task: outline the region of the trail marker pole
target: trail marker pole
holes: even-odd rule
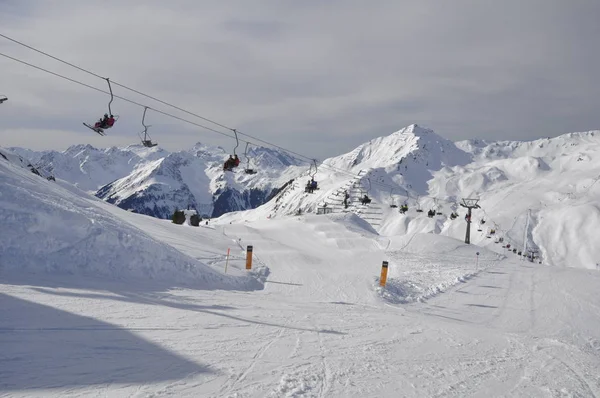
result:
[[[252,259],[253,247],[252,245],[248,245],[247,247],[246,256],[246,269],[249,270],[251,269],[252,265]]]
[[[383,261],[382,265],[380,281],[380,285],[381,287],[385,287],[387,279],[388,263],[388,261]]]
[[[226,260],[225,271],[224,271],[226,274],[227,270],[228,264],[230,252],[230,248],[228,248],[227,253]]]

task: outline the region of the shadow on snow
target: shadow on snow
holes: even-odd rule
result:
[[[83,386],[118,383],[125,384],[140,384],[182,379],[192,374],[203,373],[214,373],[206,366],[195,363],[166,350],[120,327],[91,318],[66,312],[55,308],[6,295],[0,294],[0,317],[2,324],[0,331],[0,391],[13,391],[33,389],[63,388],[70,386]]]

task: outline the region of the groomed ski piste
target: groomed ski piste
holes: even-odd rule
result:
[[[31,172],[16,156],[5,150],[0,161],[0,342],[0,397],[67,397],[100,396],[123,397],[433,397],[457,396],[592,397],[600,395],[600,271],[583,267],[548,266],[496,251],[498,246],[466,245],[453,237],[407,230],[402,236],[378,234],[371,224],[352,213],[267,217],[274,210],[267,205],[250,213],[236,213],[193,227],[128,212],[86,194],[63,180],[49,181]],[[390,262],[386,287],[379,287],[382,261]],[[246,271],[246,246],[254,246],[252,270]],[[570,214],[584,217],[590,209],[573,206]]]

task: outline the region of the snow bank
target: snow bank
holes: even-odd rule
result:
[[[113,279],[141,279],[180,283],[189,286],[207,288],[261,288],[260,283],[249,277],[232,277],[223,275],[167,245],[151,238],[143,232],[95,205],[96,199],[87,200],[81,196],[75,195],[54,182],[48,181],[9,161],[9,156],[0,158],[0,218],[2,225],[0,232],[0,272],[14,272],[70,274],[107,277]]]
[[[597,269],[597,264],[600,264],[600,246],[598,236],[598,229],[600,225],[600,206],[597,202],[578,206],[563,206],[556,208],[542,210],[538,215],[538,224],[533,232],[534,239],[543,250],[542,258],[551,265],[572,264],[582,268]]]
[[[465,244],[458,240],[433,234],[415,234],[411,236],[396,237],[390,240],[387,256],[389,260],[388,277],[385,288],[377,286],[376,291],[384,299],[393,303],[406,303],[425,300],[457,284],[468,280],[482,270],[493,266],[499,263],[503,256],[480,247]]]
[[[339,213],[335,214],[328,214],[326,217],[339,224],[345,227],[348,230],[360,234],[360,235],[372,238],[374,234],[375,236],[379,235],[375,229],[366,221],[357,215],[353,213]]]

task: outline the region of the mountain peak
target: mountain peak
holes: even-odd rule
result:
[[[411,133],[415,135],[421,136],[426,135],[433,133],[435,134],[433,130],[422,127],[415,123],[412,124],[398,131],[397,133],[401,132],[404,133]]]

